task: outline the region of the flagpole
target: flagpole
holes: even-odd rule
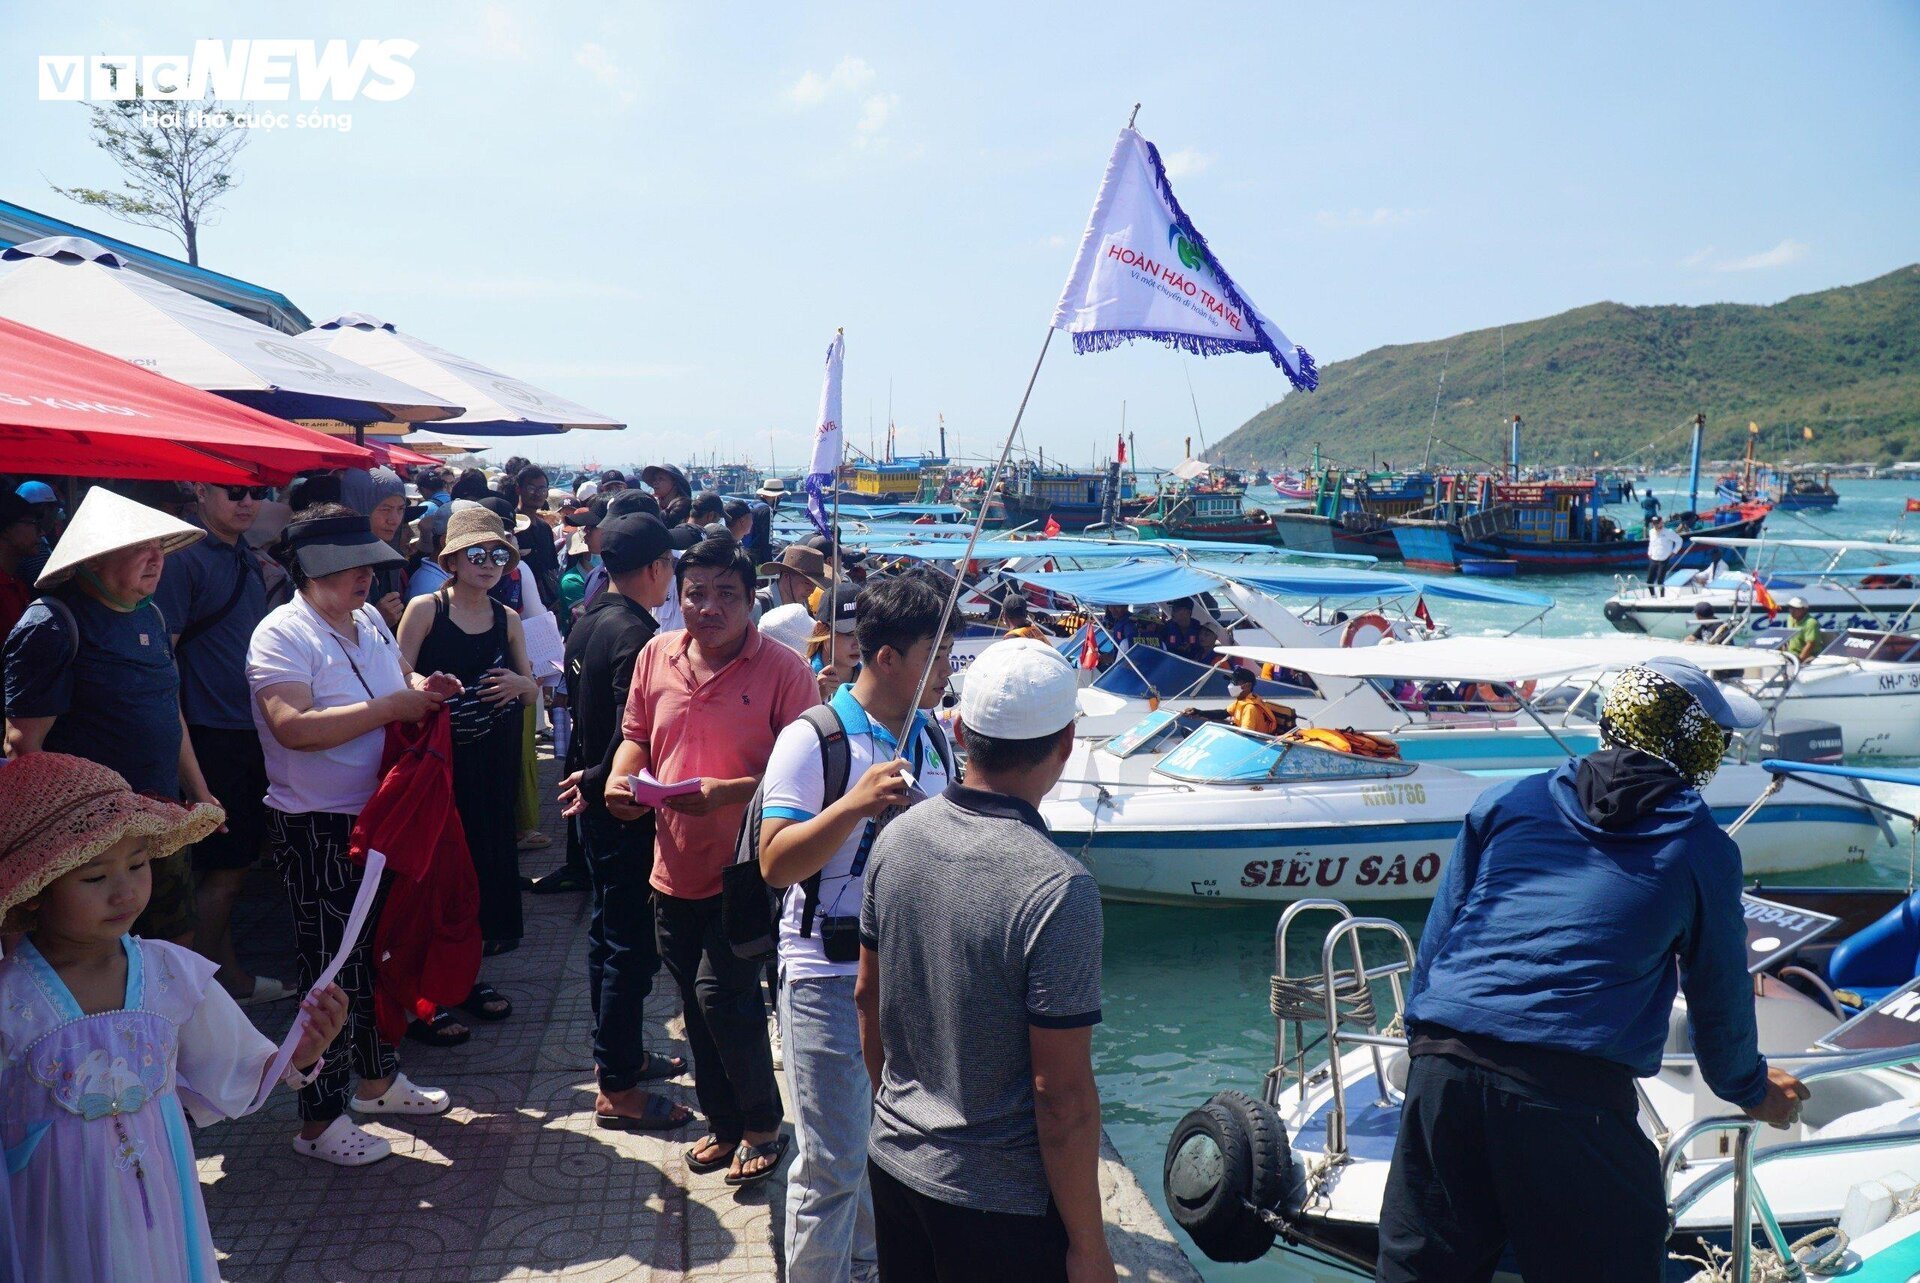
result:
[[[831,545],[829,552],[828,610],[827,614],[829,631],[826,640],[826,667],[835,667],[836,650],[835,631],[837,624],[837,600],[843,565],[840,548],[841,530],[839,519],[840,493],[840,476],[844,463],[844,429],[840,456],[835,462],[830,523],[832,528]],[[843,341],[845,331],[843,327],[836,329],[836,336]]]
[[[939,627],[934,634],[935,647],[929,655],[895,741],[903,758],[909,750],[908,738],[925,693],[939,650],[938,643],[945,635],[964,585],[964,577],[989,511],[995,484],[1006,465],[1039,372],[1055,331],[1050,325],[997,460],[987,474],[980,505],[963,554],[955,571]]]

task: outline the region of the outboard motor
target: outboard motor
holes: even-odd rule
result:
[[[1762,731],[1759,741],[1760,757],[1821,764],[1840,764],[1843,757],[1843,737],[1841,727],[1835,723],[1809,719],[1779,719]]]

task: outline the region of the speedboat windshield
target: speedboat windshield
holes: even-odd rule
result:
[[[1415,765],[1397,761],[1357,757],[1308,744],[1288,742],[1210,721],[1197,727],[1156,765],[1156,774],[1188,782],[1225,784],[1399,777],[1413,772]]]

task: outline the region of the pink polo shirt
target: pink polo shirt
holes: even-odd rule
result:
[[[622,727],[625,739],[649,745],[654,776],[668,782],[697,777],[728,779],[763,775],[778,733],[819,701],[817,680],[799,654],[780,644],[765,645],[757,628],[750,628],[740,654],[708,682],[697,682],[688,652],[692,636],[684,630],[658,634],[643,648],[636,661]],[[701,899],[720,894],[723,869],[732,861],[745,803],[696,817],[662,807],[658,812],[652,886],[662,893],[685,899]]]

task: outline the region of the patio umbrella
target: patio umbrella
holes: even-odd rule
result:
[[[444,420],[459,412],[460,406],[338,357],[331,357],[286,335],[140,273],[114,253],[80,237],[48,237],[0,251],[0,316],[82,343],[200,389],[217,393],[281,418],[333,418],[352,423]]]
[[[493,448],[485,443],[459,438],[441,437],[424,433],[416,433],[408,437],[407,447],[420,453],[441,458],[463,454],[477,454]]]
[[[433,456],[421,453],[393,440],[374,438],[369,438],[363,443],[380,464],[396,469],[429,466],[438,467],[441,461]]]
[[[231,484],[281,483],[304,468],[371,467],[372,457],[365,449],[301,428],[131,364],[119,358],[0,317],[0,471],[74,476],[203,481]]]
[[[346,313],[327,321],[299,336],[298,340],[331,355],[342,357],[467,407],[463,413],[444,422],[446,429],[470,435],[545,435],[577,429],[621,429],[627,425],[580,406],[561,397],[437,347],[378,318],[360,313]]]

